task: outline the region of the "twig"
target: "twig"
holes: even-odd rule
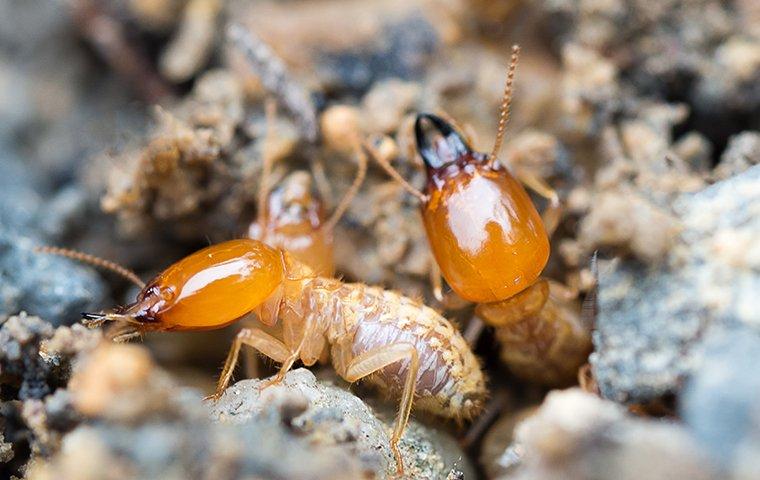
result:
[[[295,116],[305,137],[312,142],[316,141],[318,130],[316,108],[312,101],[309,91],[290,75],[284,63],[265,42],[255,34],[239,24],[232,24],[227,29],[227,40],[232,47],[244,56],[251,71],[259,77],[263,85],[291,114]]]

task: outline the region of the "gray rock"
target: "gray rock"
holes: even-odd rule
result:
[[[40,480],[59,478],[230,479],[354,480],[360,478],[386,478],[386,469],[392,474],[395,466],[387,446],[389,427],[378,419],[361,400],[344,390],[317,380],[309,370],[301,369],[289,373],[281,386],[273,386],[260,393],[256,380],[242,381],[229,388],[215,405],[203,404],[197,391],[178,386],[171,376],[152,363],[140,347],[106,344],[99,347],[90,359],[77,363],[74,379],[69,385],[74,407],[84,413],[85,422],[63,437],[60,450],[49,458],[37,461],[27,472],[27,479]],[[408,469],[418,474],[412,478],[443,479],[452,471],[440,454],[445,448],[432,439],[428,429],[413,423],[401,447],[409,460]],[[124,367],[119,373],[109,366],[115,363]],[[473,478],[471,470],[466,470],[469,478]]]
[[[65,387],[71,373],[71,366],[80,352],[91,348],[100,338],[99,332],[87,329],[82,325],[55,328],[41,318],[23,314],[0,319],[0,401],[42,399],[54,392],[57,388]]]
[[[87,220],[86,214],[87,194],[81,188],[71,185],[57,191],[46,204],[46,208],[38,214],[37,221],[37,227],[44,238],[57,239],[62,238],[73,230],[78,227],[82,227]]]
[[[45,318],[54,325],[59,325],[75,323],[81,318],[80,312],[99,309],[106,304],[107,293],[103,283],[98,274],[92,269],[67,259],[35,252],[34,248],[40,243],[30,238],[10,233],[0,225],[0,315],[10,315],[23,311]]]
[[[359,462],[338,445],[315,442],[313,438],[300,435],[284,420],[291,417],[273,409],[244,424],[222,424],[213,422],[199,392],[179,386],[170,375],[152,363],[145,349],[130,345],[101,344],[90,356],[76,364],[73,378],[68,387],[72,401],[69,409],[81,412],[83,423],[63,437],[55,454],[31,461],[24,477],[37,480],[62,478],[135,479],[282,479],[305,480],[327,479],[348,480],[367,477]]]
[[[760,290],[760,203],[760,166],[755,166],[741,174],[713,185],[699,192],[680,196],[673,207],[680,220],[682,231],[661,265],[645,266],[633,260],[618,260],[600,265],[599,310],[594,338],[595,351],[590,360],[603,397],[626,403],[655,401],[668,394],[678,394],[684,377],[699,369],[705,351],[700,347],[713,335],[734,325],[743,325],[760,332],[760,312],[757,308],[757,295]]]
[[[731,331],[710,335],[704,346],[700,368],[686,383],[680,405],[681,416],[697,438],[712,455],[718,464],[727,469],[742,463],[742,457],[748,457],[753,452],[755,460],[760,456],[760,406],[757,401],[760,396],[760,375],[756,374],[760,363],[760,335],[757,331],[746,328],[738,328]]]
[[[9,151],[10,146],[0,143],[0,227],[17,232],[29,232],[34,228],[36,217],[42,206],[42,200],[39,194],[34,189],[34,178],[28,167],[16,156]]]
[[[727,146],[720,158],[720,163],[715,167],[714,175],[720,179],[728,178],[734,175],[738,174],[755,165],[760,164],[760,132],[752,131],[745,131],[730,138]]]
[[[703,452],[682,426],[673,422],[639,419],[629,414],[624,407],[577,389],[551,392],[537,413],[519,424],[516,429],[515,442],[502,454],[502,464],[507,470],[499,479],[529,480],[584,480],[588,479],[611,480],[706,480],[716,478]]]
[[[311,445],[327,445],[340,450],[350,457],[358,461],[363,470],[372,472],[379,478],[392,477],[395,472],[395,462],[389,447],[389,439],[393,424],[382,420],[360,399],[349,392],[326,382],[318,381],[308,369],[298,369],[287,374],[282,384],[259,391],[259,380],[244,380],[230,387],[212,410],[212,417],[221,423],[247,425],[256,423],[276,412],[280,422],[286,424],[292,433]],[[453,440],[444,434],[437,433],[411,420],[399,447],[404,458],[407,478],[431,479],[464,474],[466,478],[473,478],[474,473]]]

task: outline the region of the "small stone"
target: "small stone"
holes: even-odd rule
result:
[[[338,152],[349,153],[354,151],[356,142],[361,138],[361,134],[360,111],[355,107],[344,105],[334,105],[324,111],[320,119],[320,129],[324,141],[327,147]]]
[[[155,366],[146,350],[136,346],[104,343],[84,360],[71,379],[69,387],[72,393],[73,404],[79,412],[86,416],[97,417],[106,417],[127,421],[146,414],[151,404],[162,405],[167,399],[154,397],[151,392],[159,389],[149,383],[156,377],[152,371]]]
[[[100,309],[106,302],[106,291],[103,281],[93,269],[71,260],[33,251],[39,244],[33,239],[0,231],[0,296],[2,303],[0,314],[12,315],[22,311],[45,318],[54,325],[63,325],[75,323],[81,318],[81,312]]]
[[[577,389],[550,392],[538,411],[517,426],[513,443],[502,455],[511,468],[498,478],[505,480],[582,480],[592,478],[628,480],[642,479],[653,480],[708,480],[714,478],[710,465],[705,461],[704,454],[682,426],[671,422],[639,419],[628,414],[622,406]]]

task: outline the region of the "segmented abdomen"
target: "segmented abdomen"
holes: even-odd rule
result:
[[[419,355],[420,368],[417,377],[415,406],[447,417],[470,417],[479,408],[485,395],[485,380],[478,361],[460,334],[449,321],[432,309],[399,293],[361,284],[343,284],[334,280],[317,279],[308,290],[312,311],[319,312],[320,321],[324,325],[328,341],[333,347],[333,362],[351,361],[334,351],[342,345],[349,350],[347,356],[352,358],[365,352],[390,344],[407,343],[414,345]],[[409,360],[404,360],[384,368],[368,379],[388,391],[400,394],[409,366]],[[340,365],[336,365],[336,371],[341,371]]]

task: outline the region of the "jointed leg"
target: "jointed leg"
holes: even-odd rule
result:
[[[543,222],[548,235],[551,237],[559,223],[561,215],[561,207],[558,194],[554,189],[541,179],[530,172],[520,169],[516,173],[519,180],[529,188],[542,197],[547,199],[550,202],[542,214]]]
[[[334,200],[332,189],[329,181],[328,180],[324,162],[320,155],[316,152],[312,152],[313,156],[312,160],[310,162],[311,172],[314,179],[319,194],[325,206],[329,209],[332,205]]]
[[[275,384],[280,383],[284,378],[287,373],[300,356],[305,344],[307,340],[312,334],[312,327],[313,323],[310,317],[308,317],[303,327],[303,331],[297,346],[289,352],[281,362],[281,367],[277,374],[273,377],[261,383],[260,388],[263,389]],[[286,335],[286,342],[289,346],[285,348],[292,348],[292,344],[288,341]]]
[[[471,348],[474,348],[482,333],[484,329],[485,325],[482,319],[475,315],[470,320],[467,326],[462,335],[467,343]]]
[[[354,382],[398,361],[409,359],[409,365],[396,421],[390,442],[390,446],[397,463],[397,473],[402,476],[404,471],[403,462],[397,446],[407,425],[413,401],[419,365],[419,360],[417,350],[413,345],[406,343],[399,343],[378,348],[364,353],[354,358],[346,369],[345,379],[350,382]]]
[[[386,172],[390,176],[402,186],[406,191],[414,196],[424,204],[428,200],[427,196],[409,183],[386,159],[382,157],[370,143],[365,141],[363,144],[364,148],[369,152],[372,157]]]
[[[246,378],[259,378],[260,374],[259,367],[259,360],[256,351],[252,349],[247,349],[242,351],[243,357],[243,367]],[[250,320],[246,320],[244,323],[244,328],[255,328],[256,323]]]
[[[357,193],[365,178],[367,170],[367,157],[365,152],[358,139],[355,143],[355,150],[357,155],[358,167],[354,181],[333,212],[331,216],[323,226],[327,230],[332,230],[348,208],[351,202]]]
[[[433,257],[429,274],[434,298],[440,303],[443,308],[455,310],[464,308],[469,305],[469,302],[459,297],[452,292],[446,293],[443,292],[443,280],[440,268]]]
[[[277,362],[284,362],[288,357],[290,353],[282,342],[263,331],[259,329],[243,329],[237,335],[231,347],[227,357],[221,374],[218,381],[216,391],[210,398],[216,399],[220,398],[229,383],[238,360],[239,353],[243,344],[248,345]]]

